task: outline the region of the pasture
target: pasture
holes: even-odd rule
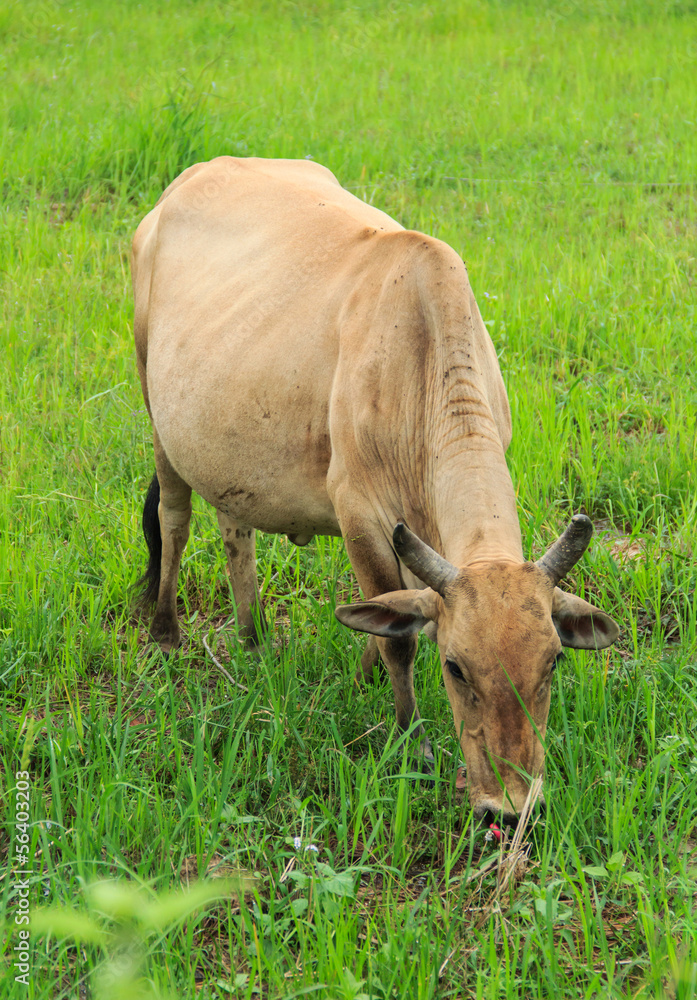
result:
[[[3,908],[3,998],[145,997],[514,998],[697,998],[697,492],[697,205],[697,6],[690,0],[493,0],[279,3],[14,0],[0,10],[1,313],[0,424],[0,890]],[[435,647],[420,639],[415,686],[429,735],[441,748],[433,783],[420,780],[397,732],[388,682],[361,691],[352,680],[365,640],[336,622],[333,607],[358,596],[341,541],[320,538],[301,550],[282,537],[257,536],[260,580],[273,633],[260,661],[238,647],[223,549],[212,510],[197,500],[178,591],[184,646],[167,660],[146,641],[147,625],[132,616],[132,587],[147,564],[139,517],[153,468],[152,445],[134,362],[129,258],[131,233],[166,185],[188,164],[222,154],[312,158],[332,169],[342,184],[407,226],[440,237],[461,253],[500,360],[512,408],[514,436],[508,453],[527,555],[538,557],[579,509],[593,518],[597,532],[567,585],[621,623],[620,642],[601,654],[569,651],[555,677],[547,738],[546,817],[528,825],[514,866],[476,824],[455,790],[458,750]],[[30,940],[28,985],[15,981],[21,898],[52,915]],[[17,873],[16,777],[29,773],[28,896]],[[188,902],[175,891],[208,880]]]

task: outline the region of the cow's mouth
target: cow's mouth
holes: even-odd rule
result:
[[[494,824],[501,828],[509,827],[515,829],[519,821],[519,815],[510,809],[499,806],[491,802],[484,801],[473,808],[473,813],[481,826],[488,829]],[[546,804],[544,797],[540,795],[533,810],[543,816],[546,811]]]
[[[512,812],[496,811],[489,808],[484,808],[483,810],[475,809],[475,815],[481,826],[488,829],[493,825],[496,825],[502,829],[506,827],[515,828],[518,822],[518,816]]]

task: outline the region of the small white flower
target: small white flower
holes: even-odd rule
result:
[[[293,841],[294,850],[299,851],[303,848],[302,839],[299,837],[295,837]],[[319,853],[319,849],[316,845],[312,844],[307,844],[304,848],[305,851],[309,851],[317,854]]]

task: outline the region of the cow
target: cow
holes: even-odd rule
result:
[[[496,354],[458,253],[442,241],[403,226],[342,188],[329,170],[311,161],[221,157],[188,167],[166,190],[135,232],[132,255],[135,347],[143,395],[152,422],[156,471],[144,504],[143,525],[150,556],[143,582],[143,601],[156,604],[149,634],[166,654],[181,642],[176,609],[177,572],[189,532],[192,489],[214,506],[225,547],[239,637],[252,649],[260,644],[265,626],[255,567],[255,531],[285,534],[299,546],[318,534],[341,536],[365,600],[335,608],[340,623],[370,635],[356,677],[369,682],[383,664],[392,683],[398,727],[429,752],[415,697],[412,674],[418,633],[423,628],[438,644],[443,678],[467,770],[469,797],[475,816],[516,820],[534,777],[542,775],[552,676],[563,646],[601,650],[619,635],[618,625],[600,609],[557,587],[588,546],[593,524],[583,513],[573,517],[561,537],[534,563],[524,557],[513,486],[504,455],[511,439],[510,409]]]

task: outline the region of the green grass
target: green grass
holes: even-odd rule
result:
[[[252,4],[178,0],[149,4],[22,0],[0,11],[1,323],[4,362],[0,379],[0,766],[3,770],[0,891],[6,915],[3,997],[117,996],[112,973],[123,956],[122,977],[143,975],[165,997],[560,997],[697,997],[697,788],[696,483],[697,4],[684,1],[522,2]],[[165,663],[130,616],[130,588],[146,562],[138,519],[154,462],[131,346],[130,235],[164,188],[187,164],[219,154],[313,157],[333,169],[342,183],[403,222],[444,239],[460,251],[501,360],[513,410],[514,438],[509,454],[527,553],[541,553],[574,510],[586,509],[600,528],[571,584],[623,623],[622,642],[603,655],[569,654],[556,682],[548,734],[547,817],[531,833],[529,857],[505,892],[498,893],[493,850],[454,792],[456,757],[440,757],[434,786],[412,780],[386,685],[359,692],[352,679],[362,640],[337,624],[331,610],[349,595],[353,579],[341,544],[324,538],[299,551],[282,538],[259,539],[259,570],[275,630],[262,661],[250,661],[236,646],[223,552],[211,512],[198,502],[180,583],[184,649]],[[31,774],[31,907],[74,908],[100,930],[80,942],[64,930],[31,940],[31,987],[12,981],[17,912],[14,774],[22,768]],[[416,687],[430,734],[452,755],[457,750],[435,651],[421,643]],[[166,892],[199,878],[243,872],[246,888],[187,912],[167,902]],[[104,877],[127,881],[143,899],[111,906],[87,886]],[[205,651],[204,638],[242,688],[229,685]],[[164,898],[159,924],[145,905]]]

